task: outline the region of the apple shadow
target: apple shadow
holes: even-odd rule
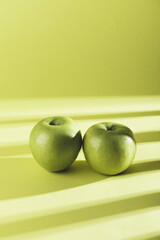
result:
[[[105,176],[98,174],[91,169],[86,162],[87,161],[77,160],[66,170],[61,172],[55,173],[49,172],[41,167],[32,157],[28,158],[23,158],[0,158],[0,182],[4,184],[0,192],[0,200],[30,196],[37,195],[45,193],[53,192],[76,187],[102,180],[107,178]]]
[[[129,112],[111,113],[106,113],[88,114],[81,114],[74,116],[76,115],[69,114],[69,118],[70,117],[75,120],[82,120],[99,119],[104,119],[123,118],[139,117],[150,116],[156,116],[160,115],[160,111],[143,111],[139,112],[133,111],[134,112]],[[25,118],[26,119],[5,120],[0,120],[0,124],[5,124],[20,123],[24,123],[37,122],[44,118],[48,116],[44,116],[40,117],[41,116],[35,117],[31,116],[31,117],[27,119]]]
[[[70,168],[62,172],[56,173],[51,173],[39,166],[37,162],[32,158],[0,158],[0,180],[3,184],[0,193],[0,200],[1,200],[31,196],[52,192],[54,192],[62,190],[76,187],[84,185],[103,180],[109,178],[116,178],[116,176],[107,176],[97,173],[91,169],[88,165],[86,161],[81,160],[77,160],[72,164]],[[135,163],[130,166],[127,170],[117,176],[121,175],[125,177],[126,175],[139,173],[149,171],[154,171],[160,168],[160,160],[153,160],[147,162],[139,163]]]
[[[36,231],[42,229],[54,228],[66,225],[83,222],[95,219],[106,217],[113,217],[119,214],[133,212],[133,211],[142,210],[153,207],[159,206],[160,198],[160,192],[157,192],[148,194],[135,196],[124,199],[120,199],[109,202],[100,203],[95,202],[95,205],[63,212],[27,219],[21,221],[17,221],[6,224],[0,225],[0,236],[2,237],[11,236],[24,233]]]

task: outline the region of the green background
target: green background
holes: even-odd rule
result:
[[[105,1],[107,0],[42,0],[0,0],[0,98],[19,97],[51,97],[74,96],[139,95],[152,95],[160,93],[159,83],[160,75],[160,33],[159,29],[160,23],[160,1],[156,0],[137,1],[119,0]]]

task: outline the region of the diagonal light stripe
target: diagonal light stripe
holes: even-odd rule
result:
[[[96,201],[101,202],[111,202],[115,199],[121,199],[126,198],[131,196],[129,195],[135,196],[147,193],[148,192],[156,192],[160,190],[159,177],[160,179],[160,172],[158,171],[153,173],[142,173],[138,175],[134,174],[125,175],[121,175],[104,179],[99,182],[96,182],[86,185],[71,189],[64,190],[57,192],[50,193],[18,199],[4,200],[0,201],[0,223],[2,223],[19,220],[46,215],[46,214],[50,214],[73,210],[78,208],[94,205]]]

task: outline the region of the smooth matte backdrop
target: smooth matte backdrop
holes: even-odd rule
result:
[[[159,29],[160,25],[160,1],[158,0],[93,0],[0,0],[0,98],[25,97],[43,97],[88,96],[129,95],[152,95],[160,93],[160,33]]]

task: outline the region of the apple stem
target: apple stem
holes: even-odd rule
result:
[[[55,123],[55,121],[53,120],[48,124],[54,126],[61,125],[59,123]]]

